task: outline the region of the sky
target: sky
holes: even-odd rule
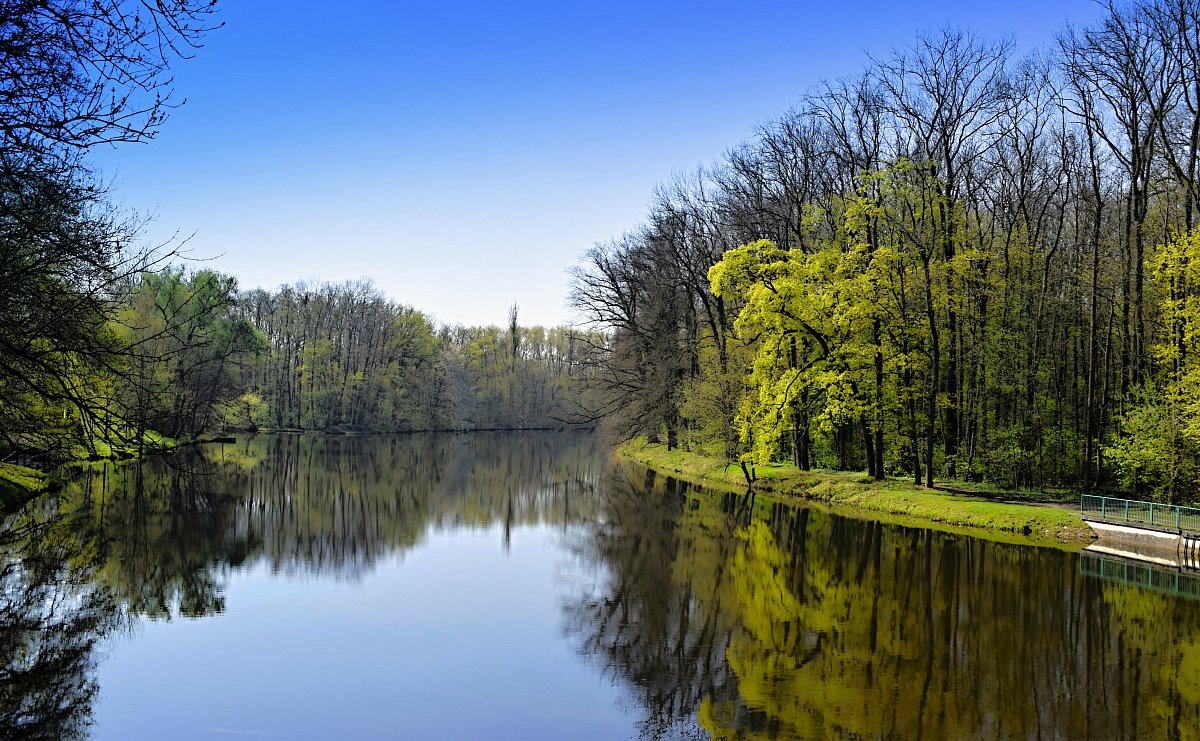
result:
[[[502,325],[514,303],[522,325],[576,323],[568,304],[569,270],[592,244],[616,237],[641,223],[655,185],[712,162],[800,100],[818,81],[857,74],[869,60],[912,42],[917,31],[951,24],[988,37],[1011,36],[1022,51],[1049,45],[1068,21],[1084,26],[1100,15],[1092,0],[1013,0],[1009,2],[832,2],[559,0],[555,2],[329,2],[325,0],[222,0],[219,15],[225,26],[207,36],[203,47],[173,67],[175,95],[187,102],[173,112],[153,141],[102,149],[92,159],[119,204],[150,219],[141,237],[151,245],[181,239],[192,265],[236,275],[242,289],[308,282],[369,279],[392,300],[409,304],[444,324]]]

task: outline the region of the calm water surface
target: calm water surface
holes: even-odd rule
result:
[[[626,738],[1192,738],[1200,734],[1200,601],[1092,575],[1095,564],[1076,554],[864,521],[696,489],[609,458],[589,435],[542,434],[349,438],[258,436],[141,466],[107,467],[5,519],[0,614],[0,737],[207,738],[621,739]]]

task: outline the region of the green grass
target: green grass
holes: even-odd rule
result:
[[[9,512],[48,488],[49,482],[48,475],[36,470],[6,463],[0,463],[0,511]]]
[[[859,472],[801,471],[789,465],[754,466],[754,488],[777,499],[818,501],[833,506],[884,515],[893,522],[899,517],[908,524],[931,524],[947,530],[989,534],[1000,539],[1028,542],[1083,543],[1095,537],[1077,512],[1055,507],[992,501],[1001,492],[980,491],[978,495],[938,492],[896,479],[876,481]],[[667,451],[665,446],[638,439],[622,445],[618,450],[619,455],[655,469],[701,484],[740,491],[746,490],[746,478],[738,464],[679,450]]]

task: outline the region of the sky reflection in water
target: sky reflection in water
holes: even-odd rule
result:
[[[303,575],[282,577],[261,563],[228,579],[225,613],[215,618],[148,623],[134,642],[118,641],[99,675],[105,698],[97,710],[97,729],[104,738],[150,737],[165,729],[173,737],[203,738],[217,733],[295,738],[628,738],[631,723],[615,708],[615,690],[580,662],[559,636],[558,597],[566,574],[558,533],[543,525],[517,530],[508,553],[501,546],[502,527],[434,533],[414,551],[378,562],[372,572],[353,582]]]

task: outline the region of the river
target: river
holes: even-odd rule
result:
[[[136,465],[105,465],[5,519],[1,535],[4,563],[0,611],[0,737],[98,739],[358,738],[467,739],[1188,738],[1200,733],[1200,601],[1165,586],[1193,576],[1166,573],[1155,590],[1100,576],[1088,557],[1051,547],[1008,544],[707,491],[610,458],[594,437],[574,432],[373,437],[251,436]]]

